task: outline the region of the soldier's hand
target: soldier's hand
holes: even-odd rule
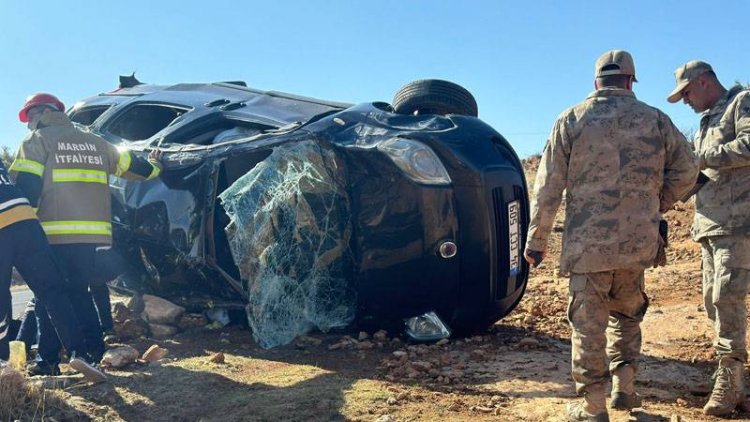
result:
[[[668,244],[668,224],[666,220],[661,220],[659,224],[659,233],[658,240],[657,253],[653,264],[653,268],[661,266],[665,266],[667,262],[666,251]]]

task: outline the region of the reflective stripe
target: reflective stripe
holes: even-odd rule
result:
[[[38,162],[30,160],[20,159],[16,159],[12,164],[9,169],[9,171],[22,172],[26,172],[31,173],[37,175],[41,177],[44,172],[44,165]]]
[[[46,221],[41,223],[44,230],[47,235],[60,235],[71,234],[94,235],[111,235],[112,230],[111,223],[98,221]]]
[[[95,183],[108,184],[108,178],[106,172],[100,170],[78,169],[53,169],[52,180],[53,183],[66,182],[80,182]]]
[[[28,200],[25,198],[18,198],[10,200],[9,200],[0,204],[0,212],[11,207],[16,205],[23,204],[30,205]]]
[[[37,219],[36,213],[27,205],[20,205],[7,210],[0,213],[0,229],[1,229],[15,223],[26,220],[33,220]]]
[[[131,161],[131,156],[129,150],[124,150],[119,152],[119,158],[115,174],[117,177],[122,176],[126,172],[127,172],[130,167]]]
[[[8,320],[7,322],[8,317],[6,314],[3,318],[2,322],[0,322],[0,340],[4,339],[7,336],[9,328]]]
[[[153,179],[159,176],[161,169],[159,166],[155,165],[152,163],[150,163],[153,169],[152,171],[147,178],[147,180]]]

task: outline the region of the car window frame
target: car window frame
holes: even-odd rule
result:
[[[126,142],[131,143],[140,143],[151,144],[153,139],[158,139],[160,135],[163,131],[172,126],[177,122],[183,120],[182,117],[194,111],[196,107],[188,105],[164,101],[145,100],[143,101],[136,101],[129,103],[110,117],[99,127],[99,131],[105,138],[116,139],[120,141],[118,143]],[[112,127],[119,122],[119,120],[133,109],[141,106],[156,106],[168,108],[172,108],[184,110],[184,113],[174,119],[168,124],[152,135],[148,138],[138,140],[126,139],[111,131]]]

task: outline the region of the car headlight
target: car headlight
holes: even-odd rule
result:
[[[450,337],[451,331],[433,310],[431,311],[419,316],[413,317],[405,320],[406,332],[412,339],[419,341],[432,341]]]
[[[432,149],[422,143],[417,141],[399,138],[392,138],[378,144],[377,149],[385,154],[410,178],[415,182],[432,185],[449,185],[451,181],[450,177],[442,163]]]

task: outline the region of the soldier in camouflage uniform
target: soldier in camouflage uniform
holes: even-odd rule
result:
[[[698,171],[688,142],[664,113],[636,99],[631,86],[636,80],[632,56],[625,51],[614,50],[601,55],[595,66],[595,90],[582,102],[566,110],[557,118],[546,146],[536,178],[525,257],[530,264],[536,265],[544,258],[549,234],[564,190],[566,209],[560,267],[561,273],[570,275],[568,316],[572,329],[572,373],[578,394],[585,396],[583,401],[570,403],[566,409],[570,421],[608,421],[605,385],[611,371],[613,377],[612,408],[631,409],[640,405],[640,399],[634,390],[634,381],[641,345],[640,325],[648,304],[644,288],[644,269],[654,263],[660,240],[658,229],[661,214],[694,185]]]
[[[745,397],[743,367],[747,359],[746,342],[746,309],[745,300],[750,279],[750,92],[738,85],[726,90],[718,80],[710,65],[698,60],[689,62],[675,70],[677,86],[667,99],[674,104],[681,99],[698,113],[702,113],[700,127],[693,140],[693,146],[700,168],[709,180],[696,195],[696,210],[692,235],[702,245],[703,293],[706,311],[716,330],[715,348],[719,359],[713,392],[703,411],[709,415],[729,415]]]

